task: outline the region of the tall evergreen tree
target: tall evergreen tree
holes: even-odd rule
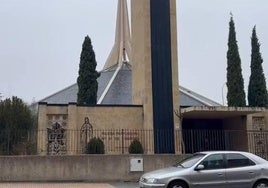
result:
[[[82,46],[82,51],[80,57],[79,71],[79,75],[77,81],[78,86],[77,103],[80,104],[91,105],[95,105],[97,102],[97,97],[98,85],[97,78],[101,75],[96,70],[97,63],[95,59],[95,55],[91,41],[91,39],[87,36],[86,36]]]
[[[256,27],[254,26],[252,33],[251,42],[252,49],[251,50],[251,72],[248,89],[248,102],[249,106],[254,107],[267,107],[268,105],[268,97],[265,77],[262,66],[263,60],[260,51],[260,44],[257,37],[256,31]]]
[[[242,76],[241,61],[238,49],[237,41],[236,39],[235,24],[233,20],[233,19],[232,15],[229,24],[229,36],[228,41],[227,62],[227,86],[228,90],[227,95],[228,106],[241,107],[246,106],[245,92],[244,89],[244,81]]]

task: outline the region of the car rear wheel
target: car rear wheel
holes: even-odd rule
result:
[[[255,184],[253,188],[268,188],[268,181],[264,180],[260,180],[262,181],[259,181]]]
[[[187,184],[181,181],[173,181],[175,182],[171,182],[168,187],[169,188],[188,188]]]

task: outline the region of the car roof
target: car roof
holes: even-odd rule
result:
[[[252,153],[243,151],[231,151],[225,150],[227,151],[207,151],[197,152],[197,153],[201,154],[199,153],[207,155],[212,154],[219,154],[234,153],[239,153],[244,155],[254,160],[255,162],[260,163],[264,163],[268,162],[264,159]]]
[[[227,151],[221,150],[223,151],[201,151],[196,153],[210,154],[214,153],[212,154],[219,153],[247,153],[249,152],[239,151],[225,150]]]

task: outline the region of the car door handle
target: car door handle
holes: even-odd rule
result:
[[[223,176],[223,173],[217,173],[218,176]]]
[[[249,174],[254,174],[254,172],[252,171],[250,171]]]

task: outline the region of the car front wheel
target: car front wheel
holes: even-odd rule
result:
[[[187,184],[183,182],[179,181],[173,181],[175,182],[171,182],[168,187],[169,188],[188,188]]]
[[[268,181],[264,180],[260,180],[262,181],[257,182],[254,186],[253,188],[268,188]]]

